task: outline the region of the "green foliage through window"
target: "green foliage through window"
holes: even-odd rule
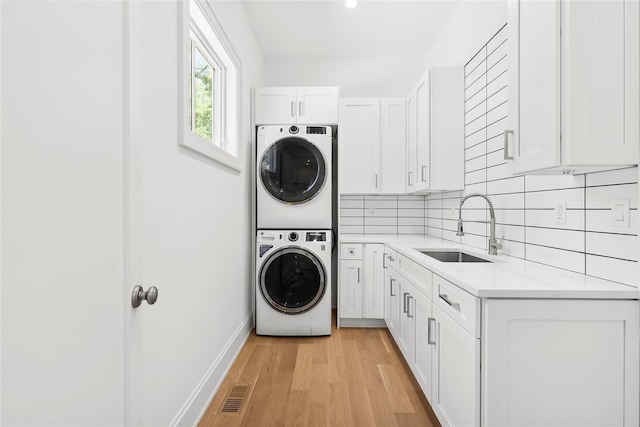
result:
[[[213,141],[213,108],[214,100],[213,96],[214,84],[214,69],[207,61],[198,49],[192,43],[192,95],[193,99],[192,108],[192,130],[200,136],[210,141]]]

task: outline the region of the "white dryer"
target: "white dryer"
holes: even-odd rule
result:
[[[331,334],[331,230],[262,230],[257,233],[256,274],[256,333],[260,335],[283,336],[314,336]]]
[[[285,125],[281,126],[259,126],[257,134],[257,229],[330,229],[332,216],[332,128],[328,126],[308,126]]]

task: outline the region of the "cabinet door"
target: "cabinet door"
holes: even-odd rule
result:
[[[339,161],[341,194],[375,194],[379,193],[380,177],[379,151],[380,147],[379,134],[379,99],[364,98],[358,99],[344,99],[340,100],[340,110],[339,139],[338,144],[340,156]]]
[[[406,164],[406,176],[405,180],[406,186],[406,192],[410,193],[416,191],[417,163],[418,165],[417,154],[416,123],[416,102],[415,89],[408,95],[406,103],[407,125],[407,141]]]
[[[487,300],[484,312],[485,320],[483,366],[483,425],[566,425],[639,426],[640,381],[638,360],[640,348],[639,339],[639,301],[589,300]]]
[[[431,97],[430,116],[430,190],[455,190],[464,189],[464,69],[460,67],[439,67],[431,69],[430,78],[430,93]]]
[[[432,358],[434,353],[435,343],[435,318],[433,318],[433,309],[431,300],[419,293],[415,293],[415,354],[414,371],[416,378],[428,400],[432,402]]]
[[[365,247],[365,258],[364,265],[365,269],[364,282],[364,298],[363,317],[370,319],[384,319],[384,270],[383,266],[384,260],[384,250],[385,246],[382,244],[367,244]]]
[[[632,116],[625,116],[625,102],[635,113],[631,122],[637,129],[638,121],[638,88],[625,90],[626,67],[634,62],[628,55],[638,56],[638,33],[632,39],[624,37],[631,28],[638,28],[638,1],[604,1],[562,2],[563,27],[562,66],[563,70],[562,85],[562,135],[564,162],[569,166],[594,165],[613,165],[637,163],[638,149],[638,131],[625,134],[625,122]],[[638,72],[636,67],[634,82],[638,81]],[[635,50],[627,49],[635,44]]]
[[[263,87],[255,89],[254,97],[255,111],[255,121],[257,125],[268,124],[291,124],[296,123],[297,117],[297,89],[294,87]]]
[[[507,155],[513,157],[510,166],[512,173],[522,173],[560,166],[560,1],[525,1],[514,0],[508,2],[508,11],[509,75],[508,105],[509,111],[509,130],[505,137],[511,137]]]
[[[412,288],[401,275],[398,275],[398,288],[400,300],[400,306],[401,310],[399,314],[400,318],[400,339],[398,343],[408,365],[413,366],[415,358],[415,301]]]
[[[397,340],[399,315],[399,296],[397,281],[397,273],[392,269],[386,269],[385,272],[385,317],[384,315],[385,322],[392,336]]]
[[[362,260],[340,260],[340,276],[339,285],[340,289],[339,312],[341,318],[362,318],[363,310],[362,301],[363,303],[363,288],[362,283],[363,277],[362,264]]]
[[[430,111],[430,100],[429,71],[420,79],[416,89],[416,147],[417,173],[415,190],[422,191],[430,188],[430,136],[429,127]]]
[[[298,124],[338,124],[338,87],[305,87],[297,89],[297,100]]]
[[[480,422],[480,340],[473,337],[435,305],[433,309],[436,322],[436,342],[433,357],[433,384],[431,405],[439,420],[443,426],[478,426]],[[492,425],[507,425],[505,424],[488,424]],[[529,422],[525,425],[534,425]]]
[[[385,194],[405,194],[406,151],[406,107],[404,98],[386,98],[381,100],[381,175],[382,179],[381,192]]]

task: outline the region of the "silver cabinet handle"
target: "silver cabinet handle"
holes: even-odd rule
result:
[[[414,172],[410,171],[408,173],[408,185],[410,186],[414,185],[412,183],[412,173]]]
[[[423,165],[422,168],[422,182],[426,182],[426,171],[427,167]]]
[[[404,293],[403,296],[404,301],[403,302],[403,313],[407,314],[407,298],[409,295],[409,293]]]
[[[360,283],[360,267],[358,267],[357,270],[357,283]]]
[[[436,345],[435,338],[432,337],[433,333],[432,324],[436,323],[435,322],[435,318],[428,318],[428,332],[427,343],[430,345]]]
[[[304,114],[304,110],[303,108],[304,104],[301,100],[299,103],[299,115],[301,118]]]
[[[407,317],[412,318],[415,316],[412,314],[411,313],[411,302],[413,299],[413,298],[410,294],[408,298],[407,311]]]
[[[389,257],[389,255],[385,253],[383,255],[383,268],[388,268],[387,264],[387,260]]]
[[[504,160],[513,160],[513,155],[509,156],[508,149],[508,142],[509,138],[508,136],[509,134],[514,135],[514,131],[512,130],[505,130],[504,133]]]
[[[395,282],[395,279],[391,278],[390,279],[390,296],[396,296],[396,295],[393,291],[393,286]]]
[[[460,311],[460,304],[458,303],[452,302],[452,301],[448,299],[448,295],[444,294],[440,294],[439,297],[441,299],[447,303],[450,306],[459,311]]]
[[[378,188],[378,174],[374,174],[375,178],[375,188]]]
[[[131,302],[133,307],[136,308],[141,305],[142,301],[146,300],[149,305],[153,305],[157,301],[158,295],[158,289],[154,286],[150,287],[145,293],[141,285],[136,285],[133,290],[132,295]]]
[[[293,101],[291,101],[291,117],[295,117],[295,102]]]

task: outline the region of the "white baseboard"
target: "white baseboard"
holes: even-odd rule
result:
[[[382,319],[362,319],[340,318],[339,321],[340,327],[347,327],[370,328],[387,328],[385,321]]]
[[[180,411],[170,424],[171,427],[186,426],[196,426],[201,419],[223,381],[226,375],[245,343],[253,326],[253,316],[251,312],[244,320],[205,375]]]

